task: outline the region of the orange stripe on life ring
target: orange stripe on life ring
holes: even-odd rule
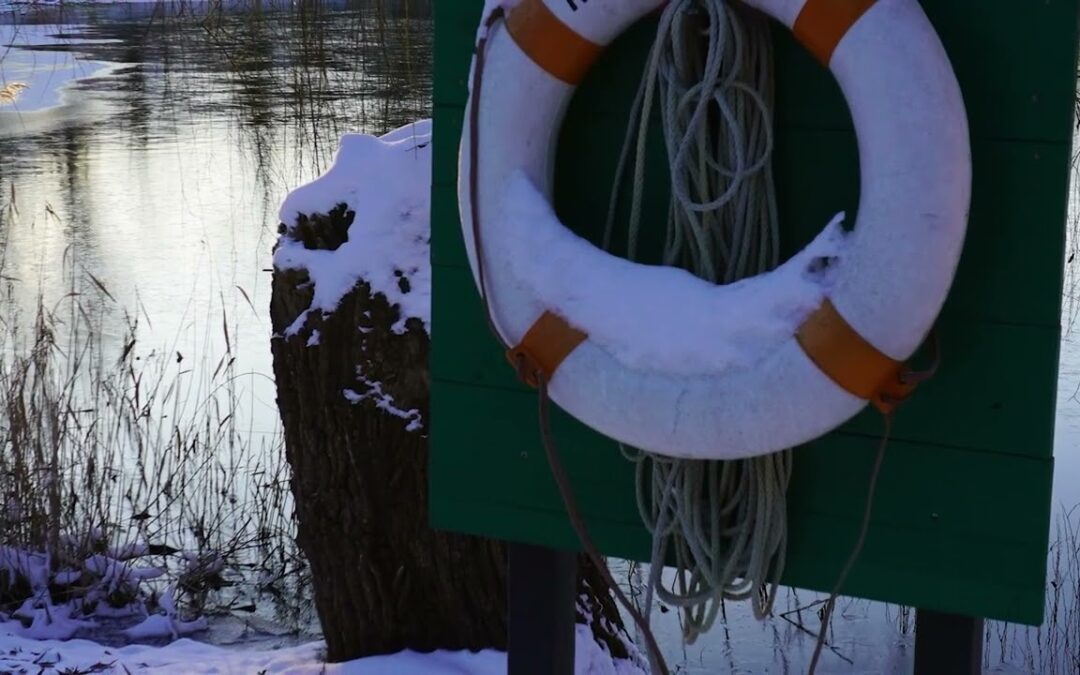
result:
[[[794,23],[793,31],[796,37],[821,63],[827,67],[837,46],[850,29],[877,0],[808,0]]]
[[[869,401],[882,412],[886,414],[912,393],[915,385],[903,382],[901,377],[906,365],[884,354],[859,334],[844,318],[827,298],[822,305],[803,322],[795,337],[805,353],[816,366],[836,384],[853,395]]]
[[[547,6],[543,0],[524,0],[510,11],[507,20],[507,30],[519,47],[539,66],[554,77],[570,85],[579,85],[595,61],[604,50],[601,46],[585,38],[561,21]]]
[[[562,363],[587,337],[585,333],[573,327],[561,317],[549,311],[543,314],[527,332],[518,345],[507,351],[507,357],[517,370],[520,378],[527,384],[534,387],[538,386],[537,374],[543,374],[545,381],[550,381],[555,372]]]

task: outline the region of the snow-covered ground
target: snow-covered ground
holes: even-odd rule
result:
[[[0,631],[0,672],[43,674],[111,672],[181,674],[204,673],[246,675],[258,673],[298,675],[331,674],[336,675],[501,675],[506,672],[506,654],[496,651],[470,652],[439,652],[428,654],[409,652],[366,658],[340,664],[326,664],[324,660],[324,644],[316,642],[296,647],[273,650],[243,651],[212,646],[189,639],[180,639],[161,647],[134,645],[118,648],[107,647],[85,640],[57,641],[20,638]],[[575,675],[640,675],[640,669],[625,661],[615,663],[603,654],[585,631],[578,635]]]

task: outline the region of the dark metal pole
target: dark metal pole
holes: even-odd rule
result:
[[[576,553],[511,542],[509,549],[508,584],[508,675],[564,675],[574,672],[575,618],[578,566]]]
[[[917,609],[914,675],[978,675],[982,673],[984,630],[984,619]]]

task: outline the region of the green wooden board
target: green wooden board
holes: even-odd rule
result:
[[[939,31],[961,83],[971,122],[974,181],[969,236],[954,286],[938,326],[944,358],[940,374],[899,412],[876,499],[871,535],[844,593],[949,612],[1034,624],[1043,621],[1063,265],[1080,0],[924,0],[923,6]],[[433,198],[434,317],[431,488],[431,518],[435,527],[557,547],[578,548],[545,460],[537,430],[535,394],[519,385],[487,328],[463,250],[455,187],[467,73],[481,1],[435,4],[435,155]],[[786,252],[795,252],[841,209],[853,217],[858,198],[858,158],[849,113],[832,78],[778,27],[776,34],[777,98],[775,167]],[[830,590],[852,545],[864,503],[867,479],[882,428],[880,417],[868,411],[830,435],[798,450],[790,497],[791,541],[784,583],[821,591]],[[555,206],[566,225],[596,241],[631,101],[655,26],[643,21],[614,44],[576,94],[560,137]],[[557,411],[554,428],[591,532],[604,552],[630,558],[646,559],[650,542],[638,516],[633,490],[634,470],[611,442]],[[645,206],[647,222],[663,224],[668,196],[665,168],[650,165]],[[655,248],[661,235],[659,226],[642,240]],[[662,157],[662,143],[653,135],[654,157]]]

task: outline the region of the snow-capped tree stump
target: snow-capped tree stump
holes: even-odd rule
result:
[[[500,542],[432,531],[427,526],[430,299],[431,295],[430,234],[431,123],[423,120],[378,138],[351,133],[343,138],[332,168],[315,181],[292,192],[283,205],[281,235],[275,250],[271,306],[274,371],[298,522],[298,543],[310,562],[317,609],[332,661],[404,650],[506,648],[507,550]],[[599,643],[614,657],[626,657],[628,640],[609,590],[590,565],[579,565],[578,622],[588,621]]]
[[[360,282],[331,314],[311,312],[298,332],[272,341],[277,391],[298,518],[298,542],[310,563],[317,607],[331,662],[403,650],[472,649],[505,645],[505,552],[500,544],[471,537],[439,533],[427,528],[428,337],[420,320],[410,319],[402,335],[390,330],[400,317],[383,294],[372,294],[368,285]],[[271,314],[275,336],[282,335],[312,303],[312,291],[306,271],[289,270],[274,272]],[[304,220],[296,236],[311,234],[311,246],[335,247],[344,239],[346,211]],[[399,414],[383,409],[390,404]]]
[[[429,379],[428,364],[429,338],[422,319],[407,318],[402,331],[400,308],[362,279],[342,298],[333,312],[312,311],[314,290],[309,273],[303,269],[274,269],[271,308],[274,335],[272,348],[278,399],[298,518],[298,543],[310,562],[316,603],[331,662],[405,650],[506,648],[506,549],[500,542],[430,530],[427,526],[427,438]],[[583,556],[580,571],[578,621],[588,621],[598,642],[616,658],[627,658],[627,640],[620,615],[604,582]],[[346,242],[355,215],[344,203],[324,215],[300,216],[292,226],[282,228],[282,242],[312,250],[335,250]],[[407,294],[413,281],[403,270],[398,279],[398,289]]]

